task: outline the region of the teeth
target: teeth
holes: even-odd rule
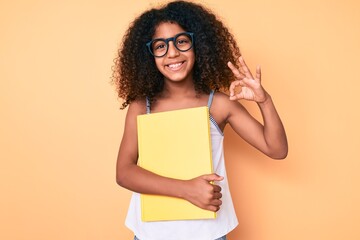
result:
[[[175,68],[179,67],[182,63],[175,63],[177,64],[172,64],[168,65],[170,69],[171,68]]]

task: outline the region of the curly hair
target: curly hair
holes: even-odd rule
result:
[[[209,10],[199,4],[183,1],[173,1],[158,9],[153,8],[145,12],[134,20],[124,35],[118,54],[114,61],[112,81],[116,86],[118,97],[124,100],[121,109],[125,108],[133,101],[147,97],[152,101],[156,99],[157,94],[162,92],[164,84],[164,77],[156,67],[154,57],[151,55],[146,47],[146,43],[151,40],[159,23],[167,22],[176,23],[186,31],[194,33],[194,42],[195,62],[193,72],[193,79],[196,93],[208,93],[212,90],[219,90],[228,88],[233,77],[231,70],[227,66],[227,62],[231,61],[236,64],[236,60],[240,55],[240,51],[234,38],[225,25]]]

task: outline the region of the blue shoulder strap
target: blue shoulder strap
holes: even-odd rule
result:
[[[212,90],[211,90],[208,101],[208,104],[207,105],[210,110],[212,102],[213,101],[214,93],[216,91]]]
[[[150,114],[150,110],[151,112],[150,107],[150,101],[148,97],[146,97],[146,113],[149,114]]]

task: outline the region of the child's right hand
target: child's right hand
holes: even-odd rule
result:
[[[208,210],[215,212],[219,210],[222,203],[220,199],[222,196],[221,191],[221,187],[211,182],[220,181],[224,178],[215,174],[206,174],[208,175],[203,175],[193,179],[186,181],[186,196],[184,196],[184,199],[199,207],[203,209]]]

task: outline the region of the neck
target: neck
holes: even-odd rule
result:
[[[175,82],[165,81],[164,88],[162,93],[162,97],[171,97],[190,96],[195,96],[196,94],[194,83],[191,81]]]

